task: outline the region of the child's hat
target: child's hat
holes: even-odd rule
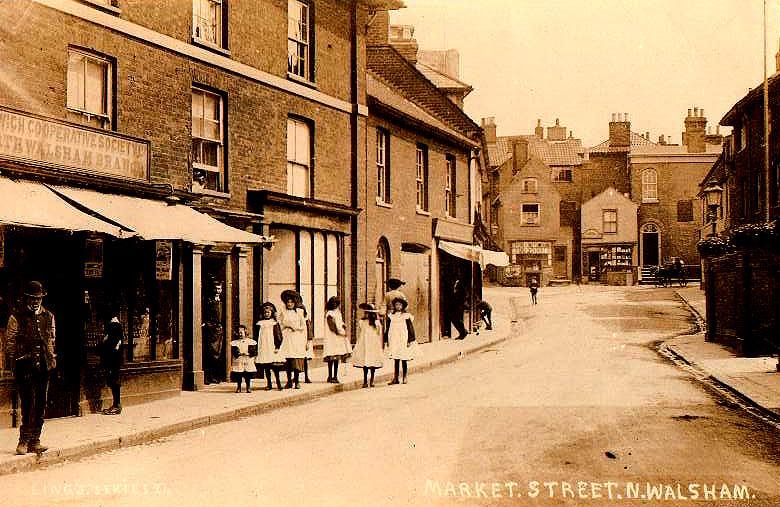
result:
[[[297,303],[301,301],[301,297],[299,293],[294,290],[289,289],[282,291],[280,298],[283,302],[287,302],[288,300],[292,300]]]
[[[408,306],[408,302],[405,298],[396,297],[391,301],[391,305],[394,306],[396,302],[401,302],[402,304],[402,310],[406,310]]]
[[[377,313],[378,311],[375,306],[374,304],[366,302],[367,303],[361,303],[358,308],[366,312],[372,312]]]

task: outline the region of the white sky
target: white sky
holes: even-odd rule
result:
[[[589,147],[606,139],[611,113],[629,113],[633,131],[644,134],[648,130],[654,142],[663,133],[679,144],[687,108],[702,107],[713,129],[730,107],[763,79],[763,0],[404,0],[408,7],[391,13],[391,23],[415,25],[415,36],[421,49],[459,49],[462,80],[476,88],[466,99],[466,112],[478,123],[482,117],[495,116],[499,135],[532,133],[538,117],[544,126],[551,126],[557,118]],[[768,0],[768,74],[773,75],[778,47],[780,0]]]

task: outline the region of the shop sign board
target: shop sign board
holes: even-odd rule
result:
[[[156,243],[156,253],[155,257],[156,275],[157,280],[172,280],[172,253],[173,243],[169,240],[158,240]]]
[[[525,241],[521,241],[519,245],[519,253],[525,255],[549,255],[551,251],[549,242],[541,242]]]
[[[85,278],[102,278],[103,274],[103,238],[87,238],[85,241],[84,274]]]
[[[79,172],[105,175],[141,181],[149,181],[150,142],[111,132],[52,119],[0,106],[0,158],[50,167],[62,168]]]

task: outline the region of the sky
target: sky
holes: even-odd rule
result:
[[[628,113],[634,133],[650,132],[652,141],[662,134],[679,144],[688,108],[702,107],[712,130],[734,103],[763,81],[763,0],[403,0],[407,7],[391,13],[391,24],[413,24],[420,49],[457,49],[460,54],[460,78],[476,89],[465,99],[465,111],[476,121],[492,115],[498,127],[498,135],[532,134],[538,118],[544,127],[554,125],[556,117],[589,147],[606,139],[612,113]],[[773,75],[780,34],[780,0],[767,0],[767,72]]]

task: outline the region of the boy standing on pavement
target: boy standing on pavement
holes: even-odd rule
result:
[[[16,454],[22,455],[28,452],[42,453],[47,450],[40,442],[46,404],[49,375],[56,366],[55,341],[55,323],[53,314],[42,307],[42,300],[46,293],[39,281],[29,281],[24,292],[24,306],[9,317],[6,333],[6,355],[8,362],[14,369],[15,380],[20,399],[22,420]]]

